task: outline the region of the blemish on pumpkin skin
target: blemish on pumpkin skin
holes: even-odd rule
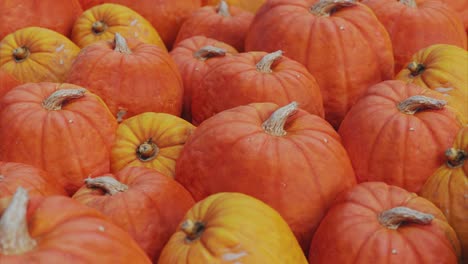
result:
[[[0,181],[2,181],[5,177],[2,175],[0,175]]]
[[[398,253],[396,249],[392,249],[391,253],[394,255],[396,255]]]
[[[99,226],[98,229],[99,231],[104,232],[105,230],[104,226]]]
[[[131,21],[129,25],[131,26],[135,26],[138,22],[138,21],[139,20],[135,19]]]
[[[410,126],[409,131],[415,131],[415,128],[411,127]]]
[[[243,251],[242,252],[236,253],[231,253],[233,252],[226,253],[222,255],[222,259],[226,261],[234,261],[239,259],[247,255],[247,252]]]
[[[67,121],[71,124],[72,122],[73,124],[73,120],[71,119]]]
[[[57,47],[55,51],[58,52],[62,51],[64,49],[65,45],[63,44],[61,44],[61,45]]]

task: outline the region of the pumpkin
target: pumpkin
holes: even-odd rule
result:
[[[98,210],[108,217],[115,224],[128,232],[153,261],[156,262],[163,247],[178,227],[179,223],[187,212],[194,204],[194,200],[188,191],[178,183],[164,175],[147,168],[137,167],[128,167],[116,173],[114,177],[107,175],[85,180],[85,185],[74,194],[73,198],[81,203]]]
[[[151,168],[167,176],[174,177],[175,165],[178,158],[188,137],[192,134],[195,128],[192,124],[179,117],[163,113],[146,112],[129,118],[120,123],[116,131],[116,138],[111,150],[111,171],[116,172],[126,167],[134,166]]]
[[[0,42],[0,69],[11,75],[22,83],[29,82],[62,82],[66,77],[76,56],[80,52],[80,48],[63,35],[48,29],[36,27],[28,27],[16,31],[6,36]]]
[[[360,1],[370,7],[389,33],[392,41],[393,49],[395,60],[395,73],[398,73],[406,64],[414,53],[428,46],[435,44],[449,44],[458,46],[465,49],[467,48],[467,36],[462,22],[456,12],[451,9],[439,0],[362,0]]]
[[[450,224],[456,231],[462,247],[462,256],[468,260],[468,219],[466,197],[468,185],[468,127],[466,126],[459,131],[452,147],[445,151],[446,161],[425,183],[420,193],[421,196],[428,199],[441,209]]]
[[[344,145],[352,162],[358,182],[371,181],[382,181],[388,184],[402,187],[412,192],[418,192],[427,179],[444,161],[443,151],[453,140],[463,122],[457,112],[447,106],[441,95],[436,92],[410,83],[406,83],[398,80],[390,80],[370,87],[367,93],[357,102],[346,116],[339,130]]]
[[[108,221],[103,215],[94,209],[87,207],[68,197],[62,196],[38,197],[29,198],[27,191],[20,187],[11,199],[6,209],[3,205],[0,209],[0,263],[5,264],[28,263],[108,263],[151,263],[148,257],[132,238],[124,231]]]
[[[232,6],[236,6],[248,11],[252,13],[256,13],[259,8],[260,8],[262,4],[266,2],[266,0],[226,0],[226,3]],[[213,6],[219,3],[221,1],[217,0],[202,0],[202,5],[213,5]]]
[[[0,40],[4,38],[5,36],[22,28],[34,26],[47,28],[57,32],[68,37],[70,35],[72,28],[74,22],[82,12],[82,8],[78,0],[65,0],[61,1],[51,0],[31,1],[9,0],[7,1],[0,1]]]
[[[217,192],[240,192],[258,198],[278,211],[290,226],[303,249],[308,250],[313,233],[328,207],[337,194],[355,184],[355,177],[350,161],[337,133],[325,120],[298,107],[298,103],[294,102],[282,107],[272,103],[254,103],[233,108],[219,113],[203,122],[186,142],[183,150],[176,164],[176,180],[183,184],[192,194],[197,201]]]
[[[175,63],[166,51],[154,45],[144,43],[134,39],[127,40],[116,32],[114,41],[107,41],[97,42],[89,46],[78,55],[70,71],[67,82],[76,84],[85,87],[102,98],[113,114],[120,119],[127,118],[145,112],[163,112],[175,115],[180,115],[182,106],[183,92],[183,86],[180,74]]]
[[[218,6],[204,6],[194,11],[183,23],[178,33],[175,43],[177,43],[187,38],[200,35],[215,39],[227,43],[240,51],[244,51],[244,42],[245,36],[254,16],[253,14],[235,6],[230,6],[223,0],[221,0]]]
[[[199,124],[208,118],[224,110],[241,105],[257,102],[271,102],[284,105],[293,100],[298,102],[302,108],[310,113],[323,117],[324,113],[320,88],[315,79],[303,65],[282,55],[282,50],[271,53],[261,52],[247,52],[221,58],[213,64],[199,83],[199,88],[193,90],[191,107],[192,111],[192,120],[193,124]]]
[[[281,216],[272,208],[259,200],[247,195],[239,193],[224,193],[214,194],[197,203],[187,212],[178,230],[172,236],[164,248],[158,262],[160,264],[211,263],[266,263],[277,264],[284,263],[307,264],[306,259],[289,227]]]
[[[71,195],[82,185],[84,179],[90,176],[97,176],[108,172],[110,168],[110,152],[111,146],[114,141],[117,122],[100,98],[81,87],[70,84],[44,83],[28,83],[16,87],[6,94],[0,101],[0,130],[2,134],[0,138],[0,160],[24,163],[32,165],[46,171]]]
[[[115,33],[119,33],[124,37],[136,38],[143,42],[156,45],[162,49],[166,50],[164,43],[158,33],[150,23],[138,13],[125,6],[117,4],[102,4],[93,7],[83,12],[79,18],[74,22],[71,38],[72,41],[82,48],[88,45],[101,40],[113,40]]]
[[[15,87],[21,84],[21,82],[16,79],[12,76],[4,71],[0,69],[0,98],[10,90]]]
[[[441,0],[445,3],[459,14],[463,22],[465,29],[468,35],[468,2],[467,2],[464,0]]]
[[[326,0],[313,4],[306,0],[268,0],[257,13],[246,36],[245,47],[247,51],[261,50],[271,52],[278,50],[282,50],[286,56],[303,64],[316,79],[322,93],[326,119],[337,129],[344,116],[351,107],[371,85],[393,78],[393,71],[394,63],[391,43],[389,35],[370,9],[364,5],[348,0]]]
[[[339,196],[327,213],[320,225],[313,239],[309,256],[309,264],[325,263],[330,264],[338,263],[342,264],[355,263],[411,263],[415,264],[438,263],[457,263],[460,247],[455,233],[439,209],[427,200],[401,188],[380,182],[366,182],[358,185]]]
[[[48,196],[55,195],[66,195],[65,191],[57,185],[56,180],[48,174],[48,173],[33,166],[21,163],[9,162],[4,162],[0,161],[0,199],[7,197],[12,196],[19,186],[26,189],[30,195]]]
[[[184,92],[182,117],[191,122],[191,108],[192,90],[196,88],[201,78],[205,75],[209,68],[209,65],[218,58],[226,55],[227,54],[234,54],[238,53],[236,49],[225,43],[214,39],[201,36],[193,36],[195,37],[190,37],[176,44],[170,53],[171,56],[177,65],[183,81]]]
[[[436,44],[425,48],[415,53],[407,64],[405,68],[400,71],[395,78],[406,82],[410,82],[420,86],[434,90],[444,94],[444,100],[447,100],[448,104],[456,109],[468,120],[468,109],[467,105],[468,93],[468,76],[467,72],[468,68],[468,53],[466,50],[456,46],[444,44]]]

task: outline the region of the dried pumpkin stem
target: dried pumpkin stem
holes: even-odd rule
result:
[[[105,22],[101,20],[102,21],[95,21],[92,25],[92,32],[96,35],[100,35],[104,33],[107,30],[108,26]]]
[[[425,96],[417,95],[416,96],[412,96],[403,101],[399,103],[397,107],[402,113],[409,114],[414,114],[420,111],[422,111],[430,109],[437,109],[435,110],[443,109],[444,107],[447,103],[446,101],[433,98]]]
[[[226,1],[225,0],[221,0],[219,3],[218,8],[218,14],[224,17],[230,17],[231,15],[229,11],[229,7]]]
[[[148,161],[153,160],[157,156],[159,152],[159,148],[157,146],[152,140],[150,137],[147,141],[138,146],[137,151],[137,155],[140,161]]]
[[[121,192],[126,192],[124,191],[128,190],[128,186],[120,182],[114,178],[109,176],[100,176],[102,177],[90,178],[85,179],[85,183],[88,188],[98,188],[102,189],[107,193],[105,194],[111,195],[111,196]]]
[[[54,110],[58,110],[62,109],[63,105],[70,100],[75,99],[82,98],[87,90],[83,88],[78,88],[80,89],[62,89],[58,90],[51,94],[48,98],[44,100],[42,104],[44,108],[51,111]]]
[[[289,104],[276,110],[262,125],[262,127],[266,133],[276,136],[283,136],[287,134],[287,133],[284,128],[286,122],[289,117],[296,113],[296,112],[298,108],[298,104],[297,102],[293,102]]]
[[[413,61],[408,64],[407,68],[410,72],[412,76],[417,76],[421,74],[425,69],[425,66],[422,64],[415,61]]]
[[[344,7],[355,6],[356,4],[356,0],[320,0],[311,7],[310,10],[311,13],[317,16],[322,16],[327,17],[329,16],[338,10]]]
[[[468,153],[467,153],[463,150],[452,148],[450,148],[446,150],[445,155],[447,158],[447,165],[450,167],[454,168],[459,167],[463,165],[465,160],[468,158]]]
[[[205,229],[205,227],[204,223],[198,221],[194,222],[192,220],[188,219],[181,224],[180,228],[186,235],[186,240],[190,242],[195,240],[199,238],[201,236]]]
[[[119,34],[120,33],[115,33],[114,45],[115,45],[114,51],[115,51],[126,54],[130,54],[132,53],[127,44],[126,39]]]
[[[417,4],[415,0],[399,0],[399,2],[407,6],[412,8],[416,8],[417,6]]]
[[[378,216],[379,222],[384,226],[390,229],[398,229],[399,226],[405,223],[428,224],[430,224],[434,217],[433,215],[424,213],[411,209],[407,207],[396,207],[391,209],[390,209],[383,212]]]
[[[10,203],[0,219],[0,253],[4,255],[17,255],[25,253],[33,249],[38,244],[29,234],[26,214],[29,197],[27,191],[20,186],[16,191]]]
[[[19,47],[13,50],[12,55],[15,61],[17,62],[21,62],[25,60],[29,57],[30,53],[30,51],[27,47],[23,46],[21,47]]]
[[[270,53],[264,56],[256,65],[257,70],[264,73],[271,73],[272,71],[271,67],[273,63],[281,57],[283,53],[281,50],[279,50],[272,53]]]
[[[203,61],[213,57],[218,57],[225,56],[227,51],[224,49],[208,45],[203,47],[197,51],[193,53],[193,57],[199,60]]]

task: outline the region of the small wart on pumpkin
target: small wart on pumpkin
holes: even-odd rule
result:
[[[396,255],[398,253],[396,249],[392,249],[391,253],[394,255]]]
[[[104,226],[99,226],[98,229],[99,231],[104,232],[105,230]]]
[[[237,260],[247,255],[247,252],[243,251],[242,252],[236,253],[226,253],[222,255],[223,260],[228,261],[232,261]]]

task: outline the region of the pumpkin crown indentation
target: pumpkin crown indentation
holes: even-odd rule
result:
[[[108,26],[103,20],[98,20],[100,21],[95,21],[92,25],[92,29],[91,27],[92,32],[96,35],[100,35],[104,33],[107,30]]]
[[[192,220],[188,219],[181,224],[180,228],[186,235],[186,240],[190,242],[196,240],[201,236],[205,229],[205,224],[199,221],[197,221],[193,222]]]
[[[152,160],[156,158],[159,152],[159,148],[157,146],[152,140],[152,138],[149,138],[148,140],[138,146],[136,153],[139,160],[145,162]]]
[[[413,61],[408,64],[407,68],[410,72],[411,76],[415,77],[423,73],[425,69],[426,69],[424,65],[415,61]]]
[[[12,55],[14,59],[16,62],[20,62],[24,61],[29,57],[30,53],[30,52],[29,48],[25,47],[24,45],[13,50]]]
[[[454,168],[461,167],[466,159],[468,158],[468,153],[463,150],[452,148],[450,148],[446,150],[445,155],[447,157],[447,161],[446,163],[449,167]]]

